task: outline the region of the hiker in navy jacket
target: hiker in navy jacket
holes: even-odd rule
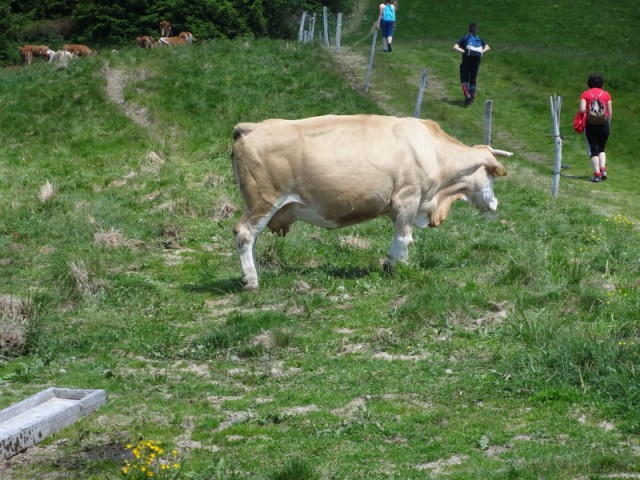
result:
[[[465,99],[465,105],[469,105],[474,101],[476,94],[476,83],[481,59],[484,53],[490,49],[489,45],[484,42],[477,34],[478,25],[474,23],[470,23],[468,29],[468,33],[463,36],[452,48],[462,54],[462,61],[460,65],[460,79]]]

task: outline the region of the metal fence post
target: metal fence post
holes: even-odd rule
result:
[[[555,94],[550,97],[550,105],[553,127],[553,134],[555,141],[555,159],[552,184],[551,193],[554,198],[558,196],[559,188],[560,175],[562,167],[562,137],[560,136],[559,125],[560,114],[562,102],[562,97]]]
[[[420,118],[421,111],[421,107],[423,100],[424,92],[426,87],[427,79],[427,72],[426,68],[423,68],[421,78],[420,87],[413,116],[416,118]]]
[[[372,42],[369,59],[367,71],[364,88],[364,92],[368,92],[369,88],[369,84],[371,79],[373,64],[376,45],[377,37],[377,29],[375,29],[373,33],[373,37]]]
[[[492,138],[491,133],[492,135],[492,114],[493,100],[485,100],[484,123],[485,130],[484,145],[491,145]]]
[[[342,21],[343,13],[338,13],[337,16],[336,40],[336,52],[340,54],[341,48],[341,41]]]

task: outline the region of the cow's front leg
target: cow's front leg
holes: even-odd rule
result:
[[[405,263],[409,262],[409,245],[413,244],[412,233],[412,223],[407,221],[404,219],[397,219],[394,222],[394,235],[392,244],[384,263],[384,269],[387,273],[391,273],[393,270],[393,265],[398,262]]]

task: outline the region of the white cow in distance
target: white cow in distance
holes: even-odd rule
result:
[[[244,213],[233,229],[243,274],[243,283],[247,289],[258,289],[258,275],[255,254],[256,239],[265,227],[283,236],[287,234],[292,223],[299,219],[326,228],[336,228],[356,224],[387,214],[394,223],[394,238],[385,263],[388,268],[398,261],[408,262],[408,246],[413,242],[412,227],[438,226],[447,218],[452,202],[465,198],[483,211],[496,210],[498,203],[493,191],[494,178],[507,175],[506,169],[494,156],[512,156],[510,152],[495,150],[485,145],[469,147],[446,134],[437,123],[429,120],[370,115],[337,116],[329,115],[298,120],[269,119],[259,123],[239,123],[233,130],[233,168],[245,205]]]
[[[65,67],[67,66],[70,60],[76,57],[76,55],[70,52],[63,50],[54,51],[49,49],[43,56],[43,58],[47,59],[49,64],[53,63],[58,64]]]

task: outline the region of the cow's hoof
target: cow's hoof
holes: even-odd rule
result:
[[[387,275],[393,275],[394,273],[395,268],[394,267],[394,263],[387,259],[383,264],[383,272]]]
[[[245,290],[252,291],[256,291],[259,289],[257,280],[249,280],[245,278],[243,278],[242,283],[243,283],[243,287]]]

